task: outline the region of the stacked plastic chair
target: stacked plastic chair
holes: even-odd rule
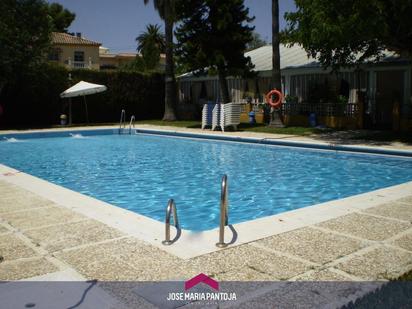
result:
[[[216,105],[218,105],[219,104],[208,103],[206,104],[204,104],[202,111],[202,130],[205,129],[206,126],[212,126],[213,118],[213,111]]]
[[[236,132],[237,128],[237,127],[240,123],[241,109],[241,105],[237,103],[229,103],[222,105],[222,109],[220,121],[220,125],[223,132],[225,131],[225,127],[229,127],[229,126],[233,127]]]

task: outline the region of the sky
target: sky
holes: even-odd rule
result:
[[[135,39],[139,34],[145,30],[146,26],[151,23],[163,24],[154,8],[152,2],[145,6],[143,0],[122,0],[118,1],[108,0],[49,0],[48,2],[57,2],[76,14],[76,18],[70,27],[68,32],[81,32],[83,36],[91,40],[98,41],[105,47],[109,48],[111,52],[130,52],[136,50],[136,44]],[[269,42],[271,38],[271,0],[245,0],[245,4],[249,9],[250,16],[256,16],[253,23],[256,32]],[[285,25],[283,18],[284,13],[290,11],[295,11],[294,0],[279,0],[281,21],[280,24],[281,30]]]

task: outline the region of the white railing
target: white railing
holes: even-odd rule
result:
[[[83,69],[81,68],[88,69],[92,69],[92,68],[93,63],[91,58],[90,56],[88,61],[72,61],[70,57],[65,61],[65,64],[70,68]]]
[[[85,62],[73,61],[72,63],[72,67],[77,68],[84,68],[86,67],[86,63]]]

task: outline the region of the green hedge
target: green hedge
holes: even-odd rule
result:
[[[0,103],[3,107],[5,113],[0,118],[0,125],[4,127],[25,126],[47,126],[60,123],[59,117],[61,113],[68,113],[68,99],[60,99],[59,94],[70,86],[81,80],[106,85],[109,89],[103,93],[91,95],[86,97],[89,113],[89,119],[91,123],[111,122],[118,122],[121,109],[126,109],[128,120],[133,113],[137,119],[158,119],[163,116],[164,108],[164,79],[162,74],[145,75],[135,72],[76,70],[70,72],[72,80],[68,81],[69,71],[60,66],[45,64],[29,72],[21,73],[18,80],[8,83],[0,96]],[[85,117],[83,97],[72,98],[72,107],[73,123],[85,123]]]

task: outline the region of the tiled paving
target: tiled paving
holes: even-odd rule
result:
[[[9,212],[1,214],[1,218],[17,229],[22,230],[28,230],[52,225],[68,223],[74,221],[78,221],[86,218],[79,215],[70,210],[54,206],[49,207],[40,208],[21,211],[13,212]]]
[[[324,264],[340,257],[351,253],[360,249],[363,245],[361,241],[347,237],[334,234],[322,231],[309,227],[266,238],[256,242],[258,244],[264,247],[287,253],[318,264]]]
[[[408,202],[404,199],[400,199],[399,202],[387,204],[385,204],[375,207],[370,208],[365,211],[365,213],[377,215],[385,217],[392,218],[400,220],[412,222],[412,207],[409,206],[412,204],[412,199]]]
[[[303,281],[340,281],[385,280],[395,278],[412,269],[412,196],[366,209],[317,224],[279,234],[245,244],[187,259],[180,258],[150,244],[62,206],[8,182],[0,180],[0,280],[17,280],[68,272],[76,273],[81,278],[105,281],[131,281],[184,280],[203,272],[219,280],[240,281],[271,281],[280,280]],[[297,291],[286,289],[282,298],[270,293],[259,295],[257,303],[252,300],[236,307],[253,308],[265,302],[272,305],[275,300],[279,306],[289,298],[306,305],[309,300],[315,306],[327,297],[327,293],[319,293],[318,298],[300,300]],[[130,292],[126,300],[143,307],[153,308],[147,302]],[[123,289],[112,294],[129,292]]]
[[[380,218],[372,216],[366,214],[354,213],[335,219],[324,222],[318,225],[318,226],[342,233],[352,236],[369,240],[381,241],[387,239],[408,229],[412,228],[412,224],[409,222],[403,222],[397,221],[387,218]]]
[[[108,227],[98,221],[92,220],[84,220],[86,221],[72,222],[61,225],[57,225],[35,229],[26,231],[25,235],[35,243],[44,247],[47,251],[52,252],[58,251],[64,249],[80,246],[86,244],[98,242],[123,236],[123,234],[118,231]]]
[[[9,230],[5,227],[1,225],[0,226],[0,235],[8,232]]]
[[[0,237],[0,253],[2,257],[3,263],[12,260],[16,260],[18,259],[32,257],[36,255],[36,252],[24,243],[20,238],[15,235],[11,234],[7,234]]]
[[[348,260],[336,265],[337,268],[346,272],[354,275],[365,280],[388,279],[392,279],[402,275],[405,271],[405,269],[412,269],[412,252],[384,246],[380,246],[366,253],[352,256]]]
[[[67,269],[73,269],[86,278],[104,280],[169,280],[186,279],[202,272],[223,280],[357,280],[390,279],[412,269],[412,226],[409,220],[412,209],[412,200],[405,199],[401,201],[368,209],[311,226],[276,235],[246,244],[225,249],[185,260],[99,222],[88,218],[69,209],[64,208],[16,186],[0,180],[0,188],[9,195],[7,199],[1,199],[1,206],[4,211],[0,215],[0,280],[15,280]]]
[[[412,252],[412,231],[410,231],[410,232],[394,240],[394,245],[400,247],[404,249]]]
[[[0,280],[5,281],[10,280],[14,280],[25,279],[58,271],[58,267],[45,259],[38,257],[40,258],[26,259],[21,259],[8,262],[4,262],[0,263]]]

